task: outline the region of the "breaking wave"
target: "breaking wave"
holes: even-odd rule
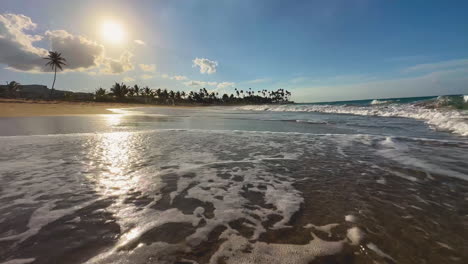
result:
[[[347,114],[367,116],[398,117],[411,118],[425,121],[425,123],[438,130],[449,131],[464,136],[468,136],[468,96],[464,95],[462,96],[440,96],[434,99],[409,103],[398,103],[394,101],[374,100],[367,105],[319,104],[298,104],[276,105],[250,105],[236,108],[240,110],[263,111],[290,112],[313,112],[337,114]]]
[[[369,104],[373,105],[384,104],[392,103],[394,101],[390,100],[380,100],[374,99],[376,100],[371,100],[373,101]]]

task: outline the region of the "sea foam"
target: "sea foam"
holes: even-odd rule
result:
[[[302,104],[274,105],[249,105],[236,108],[242,110],[265,111],[290,112],[313,112],[337,114],[347,114],[369,116],[396,117],[400,117],[424,120],[427,124],[440,130],[448,131],[468,137],[468,116],[466,111],[446,108],[430,108],[422,105],[410,104],[388,104],[381,101],[374,101],[371,106],[341,105],[318,105],[310,104],[306,105]]]

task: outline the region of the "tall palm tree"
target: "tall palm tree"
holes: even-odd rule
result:
[[[46,64],[46,66],[50,66],[54,71],[54,78],[51,90],[51,94],[54,89],[56,78],[57,69],[62,70],[63,70],[63,66],[67,65],[66,64],[66,59],[61,56],[61,53],[59,53],[55,51],[49,51],[49,55],[43,59],[49,60],[48,61]]]

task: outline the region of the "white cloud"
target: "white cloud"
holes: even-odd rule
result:
[[[202,58],[197,58],[193,60],[193,67],[197,67],[197,65],[200,69],[200,73],[205,74],[212,74],[216,72],[217,70],[218,62],[209,60],[210,59]]]
[[[154,77],[154,76],[148,74],[145,74],[141,75],[141,78],[144,79],[150,79]]]
[[[140,40],[134,40],[135,43],[140,45],[145,46],[146,44],[144,41]]]
[[[186,76],[180,75],[171,76],[167,74],[162,74],[161,77],[167,79],[175,80],[180,81],[187,80],[188,78]]]
[[[127,76],[123,78],[123,82],[131,82],[135,81],[135,79],[131,77]]]
[[[217,88],[222,89],[230,87],[232,87],[236,84],[233,82],[222,82],[217,84]]]
[[[104,46],[83,36],[73,35],[64,30],[53,30],[45,32],[43,35],[32,35],[25,32],[33,30],[38,26],[28,17],[23,15],[11,14],[0,14],[0,64],[6,64],[8,69],[20,71],[37,72],[47,72],[52,70],[44,65],[46,61],[42,58],[48,55],[48,50],[32,45],[37,41],[45,39],[50,41],[50,49],[59,52],[66,60],[65,71],[79,71],[100,69],[99,73],[121,73],[133,69],[131,61],[132,54],[128,51],[123,53],[119,59],[109,58],[105,57],[105,50]]]
[[[404,72],[409,73],[409,72],[422,71],[428,71],[444,69],[456,68],[463,67],[467,67],[468,65],[468,59],[459,59],[455,60],[451,60],[432,63],[420,64],[404,69]]]
[[[119,59],[103,58],[102,60],[103,68],[100,73],[111,74],[119,74],[128,71],[133,70],[134,68],[133,64],[131,63],[131,59],[134,55],[128,51],[125,51],[120,57]]]
[[[139,64],[139,66],[142,71],[149,72],[155,72],[156,70],[156,65],[152,64]]]
[[[93,67],[98,66],[98,60],[104,55],[104,47],[82,36],[75,36],[63,30],[57,30],[53,31],[48,31],[44,34],[50,41],[52,50],[60,52],[66,60],[66,70],[82,70]]]
[[[36,29],[37,25],[32,22],[30,18],[23,15],[7,14],[2,14],[0,17],[0,64],[6,64],[8,68],[21,71],[41,71],[44,67],[44,60],[41,58],[47,55],[47,50],[40,48],[33,47],[33,43],[42,39],[42,36],[27,34],[23,31]]]
[[[172,76],[172,79],[175,80],[179,81],[186,80],[187,80],[187,77],[185,76],[179,75],[175,75],[177,76]]]
[[[183,83],[188,86],[204,86],[202,87],[209,86],[216,86],[219,84],[216,82],[212,82],[198,81],[193,80]]]

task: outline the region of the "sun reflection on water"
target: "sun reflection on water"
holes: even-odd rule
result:
[[[122,123],[124,114],[105,114],[107,115],[103,115],[105,121],[107,125],[112,126],[117,126],[121,124]]]
[[[98,190],[106,195],[118,195],[124,193],[133,188],[137,183],[140,178],[131,173],[135,170],[132,169],[138,161],[140,154],[137,149],[141,140],[139,136],[129,132],[115,132],[113,133],[107,133],[99,135],[95,143],[92,153],[93,158],[98,161],[99,173],[95,179]]]

